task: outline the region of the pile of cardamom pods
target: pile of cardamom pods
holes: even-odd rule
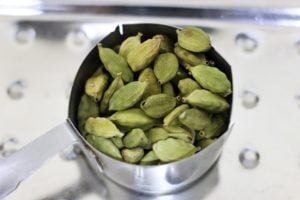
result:
[[[166,35],[155,35],[151,38],[145,38],[142,43],[142,33],[126,38],[120,45],[110,48],[98,44],[99,55],[102,65],[85,83],[85,94],[81,98],[78,110],[78,127],[89,143],[98,150],[113,158],[130,163],[145,165],[152,165],[172,162],[185,158],[194,154],[212,143],[224,130],[228,121],[228,111],[230,106],[226,98],[231,92],[231,83],[223,72],[214,65],[214,61],[207,58],[206,53],[211,47],[211,42],[207,33],[196,27],[187,27],[177,31],[177,42],[172,40]]]

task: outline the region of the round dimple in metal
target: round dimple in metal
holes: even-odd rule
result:
[[[25,89],[27,88],[27,84],[26,81],[22,80],[17,80],[13,82],[7,87],[7,94],[10,98],[14,100],[18,100],[22,98],[23,97],[25,93]]]
[[[239,155],[239,160],[242,166],[247,169],[252,169],[258,166],[260,158],[260,156],[258,152],[254,149],[248,148],[246,148],[242,150]]]
[[[296,103],[298,104],[298,108],[300,109],[300,92],[298,92],[295,96]]]
[[[255,50],[258,46],[258,43],[256,39],[252,37],[245,33],[240,33],[236,36],[235,40],[235,44],[239,47],[244,51],[247,52],[251,52]]]
[[[69,33],[67,36],[67,42],[72,46],[77,47],[81,47],[86,46],[89,42],[89,40],[86,33],[82,30],[78,29],[80,30],[74,30],[70,32]]]
[[[248,90],[244,90],[241,95],[242,101],[242,105],[246,108],[251,109],[249,108],[253,108],[258,104],[259,100],[259,96],[255,93],[252,91]]]
[[[36,33],[35,29],[34,29],[31,27],[20,27],[16,30],[15,35],[15,39],[18,44],[22,44],[23,45],[28,44],[34,41],[35,37],[36,37]]]

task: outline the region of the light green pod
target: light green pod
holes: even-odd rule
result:
[[[105,48],[100,44],[98,44],[98,49],[100,58],[105,68],[110,74],[113,78],[115,78],[121,73],[122,78],[124,82],[129,82],[133,81],[133,73],[128,66],[128,65],[124,58],[120,55],[116,53],[116,52],[109,48]]]
[[[164,140],[168,138],[168,132],[163,128],[159,127],[155,127],[150,129],[146,132],[146,135],[149,141],[149,145],[150,143],[151,145],[157,142],[157,141]]]
[[[214,142],[216,140],[210,139],[202,139],[201,141],[200,139],[199,145],[201,148],[202,149],[206,148],[208,146]]]
[[[186,78],[181,80],[180,80],[178,84],[178,88],[182,96],[186,96],[193,92],[193,91],[197,89],[201,89],[200,85],[195,81],[190,78]]]
[[[99,73],[99,74],[93,76],[88,79],[85,84],[85,93],[91,97],[96,101],[100,101],[105,90],[108,84],[108,80],[109,78],[107,74],[103,73]]]
[[[140,163],[142,165],[153,165],[158,163],[159,161],[158,157],[157,157],[153,151],[148,152],[141,160]]]
[[[156,120],[151,118],[142,111],[141,109],[137,108],[134,108],[126,110],[116,112],[108,118],[117,124],[125,127],[134,128],[140,128],[151,127],[158,123],[157,122]]]
[[[210,124],[202,131],[203,137],[208,138],[215,138],[219,136],[222,132],[224,129],[226,124],[226,120],[223,115],[219,114],[217,114],[213,116]]]
[[[97,117],[99,113],[98,106],[96,102],[91,99],[92,98],[86,95],[83,95],[80,100],[80,101],[77,114],[78,126],[80,132],[84,134],[86,134],[86,132],[84,128],[86,121],[89,117]]]
[[[115,137],[111,138],[111,140],[118,149],[122,149],[124,146],[123,141],[121,137]]]
[[[122,156],[119,150],[113,143],[110,139],[102,138],[104,137],[99,137],[92,135],[88,135],[86,138],[89,143],[98,150],[107,155],[113,158],[120,160],[122,160]]]
[[[188,157],[192,155],[196,152],[196,148],[190,143],[188,143],[182,140],[170,138],[158,142],[153,145],[153,150],[155,154],[159,159],[160,161],[165,162],[170,162],[180,160],[184,158]]]
[[[128,37],[128,38],[123,41],[120,47],[119,53],[123,58],[127,59],[127,57],[129,53],[129,52],[138,47],[141,43],[141,37],[143,34],[141,33],[136,34],[138,35]]]
[[[143,130],[138,128],[134,128],[136,129],[132,129],[128,134],[127,133],[123,139],[123,142],[126,148],[144,147],[146,147],[148,144],[148,139],[145,134]]]
[[[140,45],[131,51],[129,53],[127,57],[127,61],[132,70],[132,71],[136,72],[141,70],[148,66],[155,58],[159,52],[159,49],[161,41],[160,39],[148,39]]]
[[[100,136],[106,138],[118,137],[122,137],[124,134],[116,127],[114,123],[109,120],[110,119],[97,117],[96,118],[90,117],[86,122],[85,126],[85,130],[90,134],[97,136]]]
[[[169,113],[176,105],[176,98],[162,93],[163,94],[159,94],[153,95],[141,102],[141,109],[149,116],[153,118],[159,118],[163,117]]]
[[[177,107],[167,115],[164,117],[163,122],[165,126],[170,126],[174,120],[176,120],[179,115],[185,110],[189,108],[190,107],[186,104],[183,104]]]
[[[172,52],[172,51],[174,47],[173,43],[170,38],[165,35],[158,34],[160,35],[156,35],[152,38],[156,39],[160,39],[161,41],[159,52],[161,53]]]
[[[162,85],[162,91],[163,93],[173,97],[175,96],[175,91],[173,86],[171,82],[168,82]]]
[[[104,93],[103,97],[100,104],[100,112],[103,114],[107,112],[108,110],[108,108],[109,102],[113,94],[120,88],[124,86],[124,84],[120,74],[114,79],[108,88]]]
[[[139,148],[129,149],[124,149],[121,151],[122,155],[123,158],[125,162],[131,163],[133,164],[137,163],[143,158],[144,154],[144,150],[142,148],[138,147]]]
[[[179,139],[180,139],[186,142],[192,143],[192,142],[194,139],[194,133],[189,131],[186,129],[182,127],[178,126],[164,126],[164,128],[168,133],[168,137]]]
[[[207,33],[202,30],[202,29],[194,27],[187,27],[180,30],[177,30],[178,42],[181,47],[187,50],[194,52],[201,52],[208,51],[211,47],[211,42],[209,37]]]
[[[178,118],[181,123],[186,126],[193,129],[198,130],[204,130],[211,122],[211,114],[210,114],[205,111],[194,108],[192,108],[184,111],[180,114]]]
[[[159,80],[160,84],[163,84],[169,81],[175,77],[178,70],[179,65],[177,57],[172,53],[162,53],[164,54],[160,54],[156,59],[154,65],[154,73],[158,80]]]
[[[186,50],[182,48],[178,45],[175,45],[174,52],[177,56],[182,62],[184,67],[186,67],[186,64],[193,66],[195,66],[201,64],[206,64],[207,62],[206,56],[204,54],[200,53],[193,53]]]
[[[161,93],[161,87],[152,69],[152,68],[147,67],[149,68],[144,69],[140,74],[138,78],[138,81],[142,82],[146,82],[148,83],[146,88],[143,94],[143,99],[147,98],[149,96],[156,94]]]
[[[212,92],[220,95],[225,97],[231,94],[231,83],[223,72],[218,69],[218,68],[205,65],[197,65],[197,66],[189,68],[190,72],[191,70],[192,75],[199,84],[204,88]]]
[[[200,90],[196,89],[198,90],[195,90],[190,94],[186,97],[182,98],[183,102],[185,102],[191,105],[202,109],[213,113],[217,113],[222,112],[228,109],[229,109],[230,106],[226,99],[207,90],[202,89]]]
[[[122,87],[117,90],[112,96],[109,102],[109,110],[112,111],[117,111],[124,110],[131,107],[142,99],[143,94],[146,88],[147,84],[146,82],[133,81]]]

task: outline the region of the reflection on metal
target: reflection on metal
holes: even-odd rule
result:
[[[257,104],[259,101],[259,96],[257,94],[250,90],[244,90],[241,95],[242,99],[242,105],[246,108],[254,108]]]
[[[244,33],[241,33],[236,36],[235,41],[236,45],[240,47],[243,51],[247,52],[251,52],[255,50],[257,48],[258,44],[256,40],[252,37],[251,37],[248,35]]]
[[[254,149],[246,148],[241,151],[239,155],[239,160],[243,167],[247,169],[252,169],[258,166],[260,158],[260,157],[259,153],[255,150]]]
[[[27,83],[25,80],[17,80],[13,82],[8,86],[6,91],[8,96],[12,99],[14,100],[18,100],[22,98],[24,96],[25,90],[26,89],[28,84]]]

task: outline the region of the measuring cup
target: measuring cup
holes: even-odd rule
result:
[[[225,132],[212,144],[206,148],[192,156],[176,162],[154,166],[142,166],[123,162],[114,159],[93,148],[80,133],[77,128],[77,111],[80,99],[84,92],[84,86],[86,81],[96,70],[101,64],[98,53],[97,47],[94,47],[82,63],[77,73],[72,89],[69,104],[69,110],[67,120],[49,131],[10,156],[0,160],[0,198],[4,197],[17,188],[20,182],[25,179],[49,159],[68,146],[78,144],[95,170],[99,170],[108,178],[120,185],[129,189],[144,193],[153,194],[160,194],[167,193],[181,189],[201,177],[215,162],[219,156],[223,146],[230,133],[229,121]],[[129,36],[135,35],[139,32],[142,32],[144,38],[149,38],[157,34],[162,34],[166,35],[175,41],[177,40],[176,31],[176,27],[158,24],[127,24],[118,26],[115,30],[106,36],[101,42],[106,47],[112,47],[120,43]],[[211,59],[215,61],[217,67],[226,74],[232,83],[231,67],[213,48],[205,54]],[[229,95],[228,100],[232,106],[232,95]],[[229,119],[231,114],[230,110]]]

